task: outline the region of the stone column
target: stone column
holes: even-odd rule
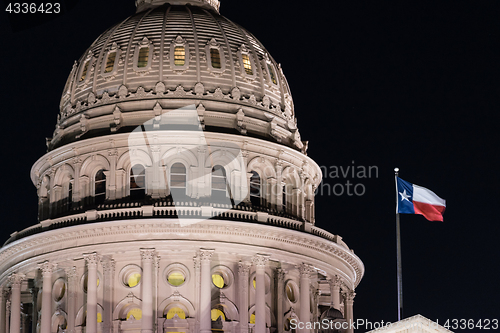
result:
[[[97,272],[97,268],[99,260],[100,259],[96,252],[84,255],[87,265],[87,305],[86,328],[86,333],[97,333],[97,315],[98,311],[97,300],[97,283],[98,277]]]
[[[76,267],[65,268],[68,286],[67,299],[67,333],[74,333],[75,331],[76,304],[77,291],[78,285],[78,278],[76,270]]]
[[[340,311],[340,291],[341,281],[339,277],[335,276],[334,278],[329,280],[330,289],[331,297],[331,306],[336,309]]]
[[[200,271],[201,267],[200,256],[198,255],[193,258],[194,264],[195,287],[195,296],[196,304],[195,308],[196,314],[196,323],[195,332],[199,332],[200,328],[200,294],[201,286]]]
[[[55,268],[56,268],[56,264],[50,263],[49,261],[45,261],[39,265],[39,269],[41,270],[42,274],[42,291],[41,318],[41,322],[40,329],[41,333],[51,333],[52,302],[52,274]]]
[[[266,333],[266,310],[265,291],[266,287],[265,278],[265,271],[266,265],[269,259],[268,255],[257,254],[257,255],[253,257],[253,262],[256,268],[255,281],[256,279],[255,310],[255,333]]]
[[[283,298],[285,291],[284,279],[285,277],[285,272],[283,269],[279,268],[276,271],[276,299],[277,305],[276,303],[277,313],[277,322],[278,332],[282,331],[284,326],[283,319]]]
[[[214,250],[212,249],[200,249],[201,270],[200,295],[200,333],[211,333],[211,258],[213,254]]]
[[[8,297],[8,293],[3,287],[1,288],[0,289],[0,333],[6,333],[6,325],[3,324],[6,322],[6,302]]]
[[[310,322],[310,276],[313,271],[312,267],[309,265],[304,263],[299,266],[300,280],[300,307],[299,318],[301,322],[305,323]],[[299,332],[304,333],[308,333],[311,331],[305,327]]]
[[[25,278],[24,274],[13,273],[9,278],[9,281],[11,285],[11,305],[10,328],[10,333],[20,333],[21,325],[21,286],[22,282]]]
[[[155,255],[155,249],[140,249],[141,256],[142,262],[142,275],[141,279],[142,295],[142,316],[141,333],[153,333],[153,262]]]
[[[33,285],[32,287],[31,285],[30,291],[32,299],[32,303],[31,324],[32,322],[31,329],[31,333],[36,333],[36,327],[38,319],[38,311],[37,307],[38,299],[38,293],[39,289],[37,288]],[[2,322],[1,318],[0,317],[0,322]],[[1,329],[0,327],[0,331],[1,333]]]
[[[248,294],[249,276],[250,264],[246,263],[240,261],[238,267],[239,289],[239,297],[240,319],[239,317],[240,325],[240,333],[248,333],[248,325],[249,321],[248,314]]]
[[[10,321],[11,305],[11,301],[9,300],[7,300],[6,305],[6,319],[4,324],[6,333],[9,333],[10,329]]]
[[[345,294],[345,309],[344,314],[345,312],[345,318],[349,324],[349,328],[347,329],[346,333],[353,333],[354,329],[350,326],[354,319],[353,316],[353,304],[355,295],[356,295],[354,291],[348,290]]]
[[[103,271],[103,286],[104,290],[103,295],[103,333],[110,333],[112,330],[112,319],[113,305],[114,287],[115,260],[107,258],[102,261]]]

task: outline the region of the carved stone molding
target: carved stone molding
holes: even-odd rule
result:
[[[256,266],[260,266],[265,267],[270,257],[269,255],[261,254],[256,254],[252,259],[253,264]]]
[[[21,283],[26,279],[26,276],[23,274],[18,273],[14,273],[9,276],[8,280],[12,288],[13,287],[20,287]]]
[[[241,275],[248,275],[250,270],[251,264],[244,262],[240,261],[238,264],[238,274]]]
[[[310,278],[313,273],[315,272],[314,268],[310,265],[305,263],[303,263],[299,265],[298,264],[297,268],[302,279],[302,277],[305,277]]]
[[[74,267],[71,267],[65,268],[65,272],[68,282],[77,280],[78,276],[76,269],[76,267],[72,266]]]
[[[88,266],[92,266],[96,267],[100,260],[100,256],[95,252],[92,253],[86,254],[83,255],[83,256]]]
[[[279,281],[283,282],[285,277],[286,271],[284,269],[280,268],[279,267],[276,271],[276,277],[277,281]]]
[[[112,272],[114,271],[116,266],[116,262],[112,259],[107,259],[109,260],[103,260],[102,263],[104,273]]]
[[[356,295],[356,293],[355,292],[351,290],[348,290],[342,293],[342,294],[344,297],[346,302],[351,303],[353,302]]]
[[[141,259],[144,261],[152,261],[154,258],[156,254],[156,252],[154,248],[148,248],[150,249],[142,248],[140,249]]]
[[[57,266],[57,264],[51,263],[49,261],[45,261],[45,262],[39,264],[38,267],[42,272],[42,276],[51,276],[51,275],[56,268]]]
[[[212,256],[214,252],[214,250],[212,249],[200,249],[199,254],[200,259],[202,262],[205,261],[210,261]]]

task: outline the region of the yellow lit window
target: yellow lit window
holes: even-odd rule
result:
[[[181,308],[177,307],[172,307],[167,313],[166,319],[172,319],[176,314],[180,319],[184,319],[186,318],[186,314],[185,313]]]
[[[212,281],[214,285],[220,289],[224,288],[226,285],[224,278],[221,274],[217,273],[212,275]]]
[[[86,78],[87,73],[88,69],[89,61],[86,61],[84,65],[80,79],[80,82],[83,82]]]
[[[170,284],[174,286],[178,286],[182,285],[185,281],[185,275],[180,272],[179,272],[176,271],[169,274],[167,279]]]
[[[134,308],[129,311],[128,311],[126,316],[126,320],[129,320],[131,316],[132,317],[136,320],[140,320],[142,317],[142,310],[139,308]]]
[[[149,47],[141,47],[139,51],[138,62],[137,67],[142,68],[147,66],[148,65],[149,51]]]
[[[174,65],[177,66],[184,66],[185,64],[185,47],[183,46],[176,46],[174,50]]]
[[[134,287],[139,284],[139,283],[141,279],[141,274],[139,273],[132,273],[134,274],[130,274],[128,278],[127,285],[130,287]]]
[[[253,286],[255,290],[256,288],[256,278],[254,278],[253,281]]]
[[[271,64],[268,64],[268,70],[270,77],[271,80],[273,84],[277,85],[277,81],[273,68]]]
[[[251,75],[253,75],[253,72],[251,62],[248,54],[242,54],[242,58],[243,64],[246,74]]]
[[[114,66],[116,57],[116,52],[112,52],[108,54],[106,64],[105,73],[109,73],[113,71]]]
[[[221,62],[219,50],[215,48],[210,48],[210,54],[212,67],[215,68],[220,69],[221,67]]]
[[[255,324],[255,313],[252,313],[250,317],[249,322],[251,324]]]
[[[218,309],[212,309],[211,312],[211,319],[212,321],[216,321],[220,316],[223,322],[224,320],[225,322],[225,313]]]

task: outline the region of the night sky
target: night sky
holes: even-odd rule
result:
[[[324,169],[375,166],[379,172],[370,178],[324,176],[323,194],[316,196],[316,225],[339,235],[365,263],[366,273],[356,291],[354,317],[383,322],[397,320],[395,211],[394,167],[400,167],[400,178],[430,189],[448,201],[443,223],[428,221],[420,215],[401,215],[404,298],[404,317],[420,314],[442,324],[448,319],[500,319],[499,244],[500,226],[496,211],[500,205],[498,192],[500,161],[499,157],[500,35],[500,10],[495,1],[416,2],[412,4],[347,1],[320,1],[222,0],[221,14],[251,31],[282,66],[291,88],[302,139],[309,141],[308,155]],[[2,141],[1,242],[6,241],[11,233],[37,223],[37,195],[29,175],[32,164],[46,152],[45,137],[52,137],[62,90],[73,64],[103,31],[135,12],[134,0],[65,0],[63,14],[53,16],[28,14],[6,15],[3,1],[0,22],[1,53],[0,92],[3,129],[0,133]],[[337,195],[327,191],[335,187],[337,194],[347,181],[364,190],[364,195]]]

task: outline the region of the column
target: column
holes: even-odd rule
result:
[[[354,291],[348,290],[345,294],[345,318],[349,324],[349,328],[347,329],[346,333],[352,333],[355,331],[354,330],[351,325],[354,319],[353,316],[353,301],[356,294]]]
[[[9,277],[9,281],[11,285],[11,306],[10,329],[10,333],[20,333],[21,325],[21,286],[22,282],[25,278],[25,274],[20,274],[14,273]]]
[[[310,276],[313,271],[312,267],[309,265],[304,263],[299,266],[300,280],[300,307],[299,318],[301,322],[305,323],[310,322]],[[308,329],[304,328],[300,333],[309,333]]]
[[[10,321],[11,305],[11,301],[9,300],[7,300],[6,305],[6,320],[4,324],[6,333],[9,333],[10,329]]]
[[[195,309],[196,313],[195,317],[196,319],[196,323],[195,332],[199,332],[200,328],[200,295],[201,285],[200,274],[201,264],[200,257],[201,256],[197,255],[193,258],[194,264],[195,288],[194,293],[195,291],[195,298],[196,302]]]
[[[103,333],[110,333],[112,330],[112,317],[113,307],[114,283],[115,262],[113,259],[107,258],[102,261],[103,271],[103,286],[104,290],[103,295]]]
[[[240,325],[240,333],[248,333],[248,325],[249,321],[248,314],[248,296],[249,276],[250,264],[246,263],[240,261],[238,265],[239,292],[239,297],[240,319],[239,317]]]
[[[335,276],[334,278],[329,280],[331,297],[331,306],[336,309],[340,311],[340,291],[341,281],[339,277]]]
[[[269,255],[258,254],[253,257],[253,262],[256,268],[256,272],[255,277],[256,281],[255,310],[255,333],[266,333],[266,310],[265,291],[266,287],[265,282],[265,270],[267,262],[269,259]]]
[[[276,271],[276,297],[277,305],[276,303],[277,311],[277,322],[278,332],[282,331],[284,326],[283,319],[283,298],[285,291],[284,281],[285,275],[285,270],[278,268]]]
[[[142,316],[141,333],[153,333],[153,262],[155,255],[155,249],[140,249],[141,256],[142,262],[142,275],[141,279],[142,295]]]
[[[6,303],[8,295],[7,291],[2,287],[1,289],[0,287],[0,333],[6,333],[6,328],[4,324],[2,324],[6,322]]]
[[[87,305],[86,328],[86,333],[97,333],[97,281],[98,277],[97,272],[97,268],[99,260],[100,259],[96,252],[95,252],[82,256],[85,258],[87,265]]]
[[[200,276],[201,274],[200,289],[200,333],[211,333],[211,258],[213,254],[214,250],[212,249],[201,249],[200,252],[201,269]]]
[[[41,333],[51,333],[52,302],[52,274],[56,266],[55,264],[45,261],[39,265],[39,269],[41,270],[42,274],[42,290],[41,321]]]
[[[76,304],[77,291],[78,285],[78,277],[76,271],[76,267],[72,267],[65,270],[67,279],[68,286],[67,297],[67,333],[74,333],[75,331]]]

